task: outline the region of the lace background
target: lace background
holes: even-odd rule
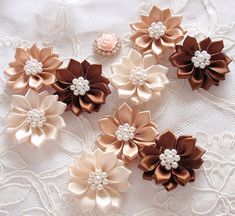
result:
[[[184,187],[179,187],[172,192],[168,193],[161,187],[156,186],[150,182],[142,180],[142,172],[136,168],[136,163],[129,168],[133,171],[130,181],[132,186],[128,192],[122,195],[124,200],[120,213],[114,216],[189,216],[193,215],[214,216],[230,216],[235,215],[235,93],[235,66],[233,61],[230,65],[231,72],[219,87],[212,87],[209,93],[202,90],[192,92],[187,82],[176,79],[175,69],[170,68],[168,75],[171,81],[161,100],[149,103],[143,107],[151,110],[154,120],[159,127],[160,132],[168,128],[172,129],[178,134],[194,134],[198,139],[198,144],[206,149],[204,166],[197,173],[197,181]],[[0,5],[0,66],[2,71],[13,58],[15,47],[28,45],[36,42],[40,45],[52,44],[65,62],[71,57],[81,60],[85,58],[92,62],[103,63],[105,76],[111,75],[109,64],[118,61],[121,55],[107,59],[94,57],[92,46],[94,39],[103,32],[109,32],[119,34],[124,40],[122,52],[126,54],[130,45],[128,40],[130,32],[129,24],[137,20],[140,13],[146,13],[150,7],[154,3],[163,8],[170,7],[174,13],[183,15],[183,26],[187,29],[189,34],[201,39],[207,35],[217,39],[223,39],[225,43],[225,49],[231,57],[235,58],[235,0],[229,0],[101,0],[42,0],[34,1],[26,0],[16,1],[12,0],[6,1],[1,0]],[[9,105],[11,92],[4,85],[6,77],[1,73],[0,87],[0,216],[27,216],[99,216],[103,214],[94,210],[84,215],[67,192],[66,185],[69,179],[68,167],[72,162],[73,156],[78,154],[84,148],[93,150],[95,137],[99,132],[97,122],[101,117],[111,114],[122,101],[118,101],[117,94],[114,90],[99,113],[84,114],[77,118],[70,112],[64,113],[64,118],[68,126],[60,134],[59,139],[55,142],[49,142],[40,149],[25,144],[19,145],[12,142],[10,137],[4,133],[6,126],[4,118],[9,109]]]

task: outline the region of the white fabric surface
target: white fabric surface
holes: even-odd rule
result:
[[[129,168],[133,171],[130,181],[132,186],[128,192],[122,195],[124,202],[118,215],[129,216],[185,216],[190,215],[216,216],[235,215],[235,94],[235,67],[233,61],[230,66],[231,72],[219,87],[212,87],[209,93],[202,90],[192,92],[188,83],[176,79],[175,73],[176,69],[170,69],[168,75],[171,80],[171,84],[160,101],[154,101],[144,106],[152,111],[152,115],[160,131],[170,128],[178,134],[194,134],[198,139],[198,144],[206,149],[205,164],[197,173],[197,179],[195,183],[189,184],[185,187],[180,187],[169,193],[162,188],[142,179],[142,171],[136,168],[136,163]],[[163,8],[167,6],[172,8],[174,13],[183,15],[183,24],[190,34],[196,36],[200,39],[207,35],[217,39],[224,39],[226,46],[225,51],[233,58],[235,54],[235,21],[234,16],[235,0],[98,0],[40,0],[36,1],[24,0],[17,0],[0,1],[0,66],[2,71],[13,58],[14,54],[14,47],[27,45],[36,42],[40,45],[52,44],[65,61],[71,57],[80,60],[86,58],[92,62],[103,63],[105,75],[110,76],[110,63],[118,61],[121,55],[108,59],[96,58],[93,53],[92,45],[95,38],[103,32],[116,33],[125,39],[123,54],[129,49],[128,35],[130,31],[129,24],[137,20],[140,13],[146,13],[153,2]],[[106,115],[110,115],[122,101],[118,101],[117,94],[114,90],[99,113],[84,114],[76,119],[70,111],[63,114],[68,126],[61,133],[58,141],[48,143],[40,149],[24,144],[20,145],[14,144],[9,136],[4,133],[5,126],[4,117],[9,108],[10,92],[4,88],[6,77],[1,74],[0,115],[0,216],[10,215],[55,216],[75,216],[79,215],[98,216],[103,214],[94,210],[84,215],[75,202],[71,198],[66,188],[69,177],[68,172],[68,165],[72,163],[73,156],[79,154],[82,148],[93,149],[95,137],[99,132],[97,120]]]

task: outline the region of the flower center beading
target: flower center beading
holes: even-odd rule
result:
[[[89,173],[88,184],[90,184],[91,189],[96,190],[101,190],[108,184],[107,173],[105,172],[103,172],[99,170],[98,170],[94,172]]]
[[[147,79],[147,74],[146,70],[142,69],[144,68],[138,67],[134,67],[136,68],[132,69],[130,74],[129,79],[134,85],[142,85],[144,84],[146,79]]]
[[[175,169],[178,167],[178,163],[180,160],[180,156],[178,155],[176,150],[175,149],[169,150],[170,149],[165,149],[163,154],[160,154],[159,158],[161,162],[160,163],[161,165],[165,167],[166,170],[171,170],[172,168]]]
[[[208,51],[203,50],[205,51],[200,52],[202,51],[196,51],[194,54],[194,55],[191,60],[194,64],[194,67],[203,69],[207,66],[211,64],[210,63],[211,55],[206,52]]]
[[[115,133],[115,134],[117,138],[117,140],[122,141],[128,141],[129,139],[133,139],[135,137],[134,133],[136,130],[136,128],[132,126],[131,127],[128,123],[124,123],[126,124],[120,125],[119,124],[118,129]]]
[[[76,78],[72,80],[72,84],[73,83],[70,87],[71,91],[73,91],[73,93],[75,96],[82,95],[82,96],[86,94],[86,92],[88,92],[90,90],[89,81],[83,78],[84,77],[78,77],[80,78]]]
[[[31,110],[27,112],[27,116],[26,121],[32,125],[30,126],[34,128],[38,127],[42,127],[43,125],[46,121],[45,112],[38,109],[35,109]]]
[[[37,74],[42,72],[43,71],[42,68],[43,66],[41,62],[39,62],[35,59],[31,59],[27,60],[24,66],[24,70],[27,75],[37,75]]]
[[[166,26],[164,26],[162,22],[156,22],[158,23],[153,22],[148,29],[149,37],[151,38],[158,39],[163,36],[165,35],[166,30]]]

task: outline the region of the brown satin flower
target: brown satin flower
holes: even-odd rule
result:
[[[191,37],[187,36],[182,45],[176,45],[176,52],[170,56],[170,61],[174,67],[178,67],[177,76],[181,79],[188,79],[190,85],[193,90],[200,88],[207,90],[213,85],[218,86],[220,81],[225,79],[225,74],[229,72],[228,64],[231,62],[231,59],[224,53],[222,51],[224,47],[222,40],[212,42],[209,37],[205,39],[198,43],[196,38]]]
[[[172,16],[171,12],[169,8],[162,10],[156,6],[153,6],[150,11],[148,16],[140,15],[140,21],[135,23],[131,24],[131,28],[135,31],[134,32],[130,39],[143,53],[147,53],[152,52],[158,56],[161,56],[163,52],[167,47],[173,49],[176,43],[180,42],[184,37],[185,31],[181,28],[180,23],[181,25],[182,16]]]
[[[56,70],[56,76],[57,80],[52,86],[56,91],[59,96],[59,100],[60,100],[67,104],[67,110],[71,110],[75,114],[78,116],[83,111],[90,113],[94,111],[98,112],[101,106],[101,105],[105,103],[105,99],[111,92],[108,86],[109,82],[106,78],[102,76],[102,66],[97,64],[90,64],[85,60],[81,63],[71,58],[67,68],[61,69]]]
[[[146,146],[150,146],[155,145],[155,138],[158,133],[157,131],[157,127],[151,120],[151,116],[149,111],[145,111],[137,112],[136,110],[132,110],[125,102],[116,110],[112,116],[109,116],[99,120],[99,125],[102,131],[102,133],[98,137],[96,141],[99,147],[104,150],[108,152],[113,152],[121,159],[128,163],[130,162],[138,156],[138,151]]]
[[[205,150],[201,148],[196,146],[196,139],[191,136],[181,136],[177,138],[171,131],[167,130],[161,134],[156,138],[156,146],[145,147],[140,154],[142,159],[138,167],[144,171],[143,178],[147,180],[155,180],[156,184],[162,184],[167,191],[170,191],[176,188],[178,184],[185,186],[187,183],[195,180],[195,173],[194,169],[198,169],[203,163],[202,155],[205,153]]]
[[[31,48],[16,48],[15,61],[9,63],[9,68],[6,69],[5,72],[10,78],[7,82],[8,85],[12,87],[15,92],[25,92],[29,88],[39,91],[43,86],[50,86],[55,81],[55,77],[54,73],[59,67],[63,63],[59,59],[57,54],[52,53],[52,46],[46,47],[39,49],[37,45],[33,44]]]

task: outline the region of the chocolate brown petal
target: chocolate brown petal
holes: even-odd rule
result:
[[[83,72],[82,66],[81,63],[73,59],[70,59],[70,61],[67,67],[67,70],[71,72],[73,75],[73,76],[77,78],[84,75]]]
[[[94,109],[95,106],[89,98],[85,96],[81,96],[83,97],[79,97],[79,102],[81,109],[89,113],[91,113]]]
[[[56,91],[61,92],[66,92],[70,91],[70,85],[62,83],[58,81],[56,81],[56,82],[52,84],[52,86]]]
[[[179,54],[172,56],[170,59],[172,65],[178,67],[185,67],[191,65],[192,65],[191,58],[192,57],[184,54]]]
[[[42,80],[44,84],[44,85],[48,86],[55,82],[56,77],[55,76],[54,74],[46,72],[43,72],[39,74],[42,79]]]
[[[171,191],[177,187],[178,185],[174,180],[172,177],[167,183],[163,184],[164,187],[168,192]]]
[[[151,155],[149,155],[143,158],[142,159],[139,164],[138,167],[139,168],[143,170],[144,172],[148,172],[154,170],[158,164],[157,163],[159,162],[159,158],[155,156]]]
[[[90,88],[95,89],[97,89],[103,91],[105,94],[105,96],[109,95],[111,92],[107,84],[103,83],[92,83],[94,84],[90,84]]]
[[[214,54],[219,53],[223,50],[224,46],[223,42],[221,39],[220,41],[216,41],[212,42],[211,43],[208,48],[207,51],[209,54]]]
[[[193,65],[189,65],[189,66],[182,68],[180,68],[177,70],[177,74],[178,78],[183,79],[189,78],[192,74],[194,70],[194,69]]]
[[[84,60],[81,64],[82,64],[83,72],[83,74],[85,74],[89,68],[90,67],[90,63],[88,61]]]
[[[179,54],[191,55],[192,57],[192,52],[187,48],[181,45],[176,45],[175,47],[176,51],[172,56],[176,54],[176,55]]]
[[[97,84],[96,83],[98,84],[99,83],[104,83],[108,85],[109,84],[109,80],[106,78],[102,76],[99,76],[96,81],[97,82],[95,82],[89,85]]]
[[[154,177],[153,177],[157,185],[158,184],[164,184],[168,182],[171,177],[171,171],[169,171],[165,170],[164,166],[163,168],[159,163],[157,167],[155,170]]]
[[[137,31],[142,30],[146,30],[147,33],[148,25],[147,25],[143,22],[139,21],[137,22],[136,22],[130,25],[132,29]]]
[[[71,111],[77,116],[79,116],[82,112],[82,111],[81,107],[78,107],[73,104],[71,106]]]
[[[188,36],[187,36],[183,43],[183,45],[186,49],[190,50],[190,51],[193,55],[195,51],[199,50],[198,42],[197,42],[196,38]]]
[[[217,61],[212,62],[209,66],[208,68],[212,70],[218,72],[216,73],[221,73],[223,74],[228,72],[229,70],[229,69],[225,61],[221,60],[217,60]]]
[[[76,78],[69,70],[65,69],[58,69],[56,72],[56,74],[57,80],[66,84],[71,84],[73,79]]]
[[[85,79],[86,77],[91,83],[96,82],[96,80],[100,75],[101,77],[102,71],[102,66],[97,64],[97,65],[94,64],[90,66],[85,75]]]
[[[72,95],[72,94],[69,90],[69,92],[57,92],[55,93],[59,96],[59,100],[67,104],[68,105],[69,105],[72,103],[72,98],[73,100]],[[67,110],[71,107],[68,106],[67,109]]]
[[[205,80],[204,75],[201,70],[202,69],[194,68],[193,73],[192,71],[192,76],[190,76],[188,80],[190,85],[193,90],[197,89],[202,87],[204,80]]]
[[[136,38],[135,42],[137,46],[143,49],[144,49],[148,48],[151,44],[152,43],[152,39],[150,38],[148,34],[145,34],[141,36]]]
[[[30,75],[29,82],[29,87],[35,89],[35,90],[39,90],[43,85],[43,81],[41,77],[37,75],[33,76],[35,75],[31,76]]]
[[[219,82],[219,80],[224,80],[225,78],[225,74],[222,74],[212,70],[210,70],[208,68],[207,73],[213,81],[216,80],[214,81]]]
[[[147,146],[145,147],[139,151],[140,158],[141,156],[142,158],[148,155],[155,155],[157,158],[161,153],[161,151],[153,146]]]
[[[182,160],[195,160],[200,159],[205,152],[206,151],[202,148],[198,146],[196,146],[193,152],[191,152],[193,153],[184,157],[182,157]]]
[[[191,175],[189,171],[185,168],[181,166],[180,165],[177,169],[173,169],[172,171],[172,175],[175,181],[179,184],[183,186],[187,184],[190,180],[191,179]]]
[[[219,60],[223,60],[227,63],[225,64],[228,64],[233,60],[231,59],[224,53],[219,53],[211,55],[211,62],[214,61]]]
[[[179,164],[184,167],[188,169],[199,169],[204,162],[205,161],[201,158],[194,160],[189,160],[191,159],[187,160],[184,160],[180,161],[180,163]]]
[[[177,143],[176,148],[177,152],[180,156],[184,156],[192,154],[193,150],[194,151],[196,143],[196,139],[194,138],[186,138],[184,139],[180,139]]]
[[[96,89],[92,89],[87,93],[87,97],[94,103],[97,104],[101,104],[105,103],[105,97],[106,97],[103,91]]]
[[[211,78],[207,76],[205,76],[205,79],[203,85],[200,87],[206,90],[210,90],[209,89],[212,85],[213,84],[217,83],[215,81],[213,82]],[[215,85],[218,85],[218,81],[217,84]]]
[[[154,175],[155,170],[153,170],[149,172],[144,172],[143,175],[143,179],[146,180],[152,180]]]
[[[161,134],[157,137],[156,142],[157,148],[163,147],[165,149],[171,149],[175,148],[176,141],[176,137],[175,136],[171,131],[167,130]]]
[[[200,49],[203,50],[207,50],[209,45],[210,45],[212,41],[211,40],[209,37],[199,42]]]

